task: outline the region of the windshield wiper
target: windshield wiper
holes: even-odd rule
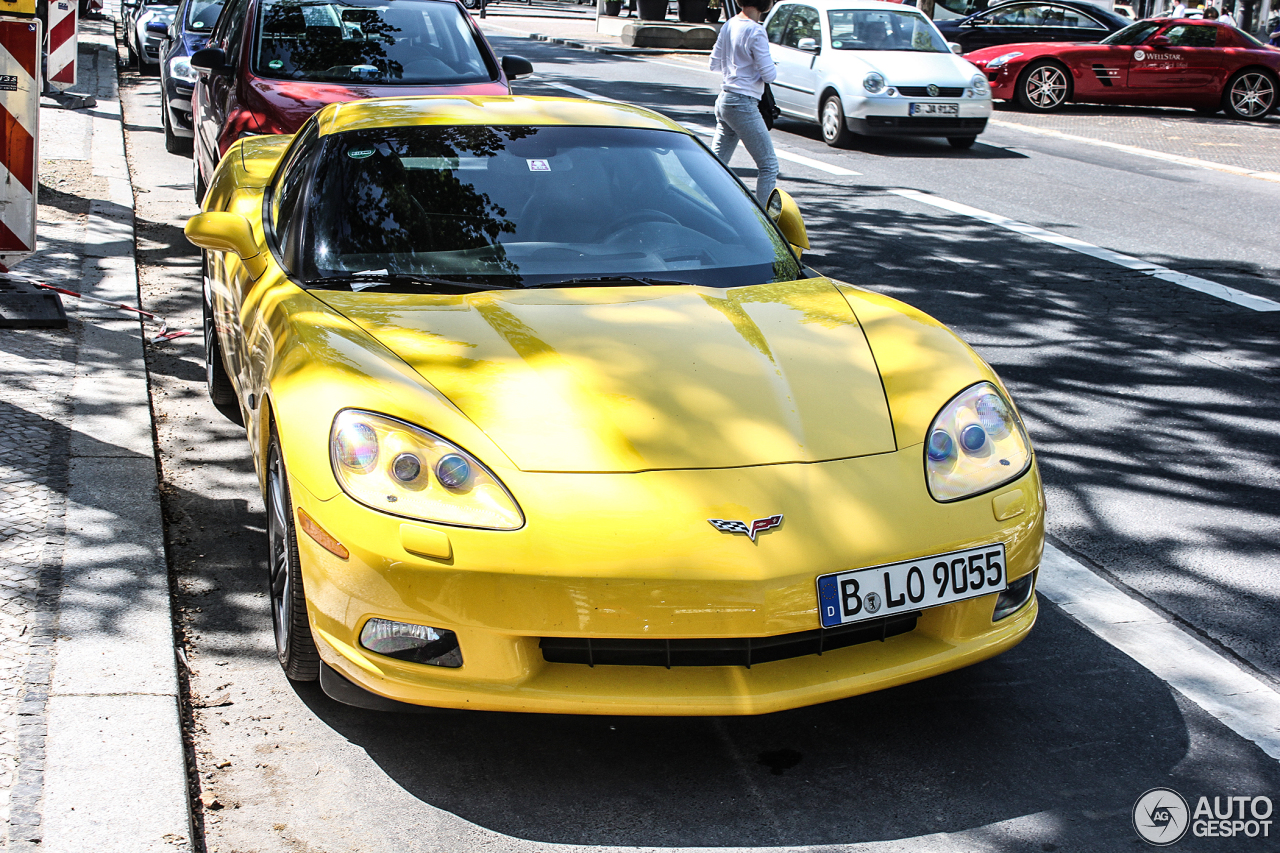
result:
[[[628,284],[632,283],[652,286],[675,285],[691,285],[686,281],[668,280],[628,275],[610,275],[606,276],[573,278],[555,281],[551,281],[533,285],[526,285],[526,288],[542,288],[588,286],[616,284]]]
[[[326,289],[335,286],[346,285],[354,292],[403,288],[408,285],[431,289],[424,289],[418,292],[441,292],[447,289],[454,289],[466,292],[500,289],[512,289],[507,285],[472,282],[460,279],[407,273],[392,273],[376,271],[320,277],[304,281],[303,285],[308,288]]]

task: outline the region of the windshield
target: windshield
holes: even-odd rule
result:
[[[865,50],[916,51],[948,53],[949,49],[934,27],[920,15],[912,12],[872,10],[833,10],[828,13],[832,48],[839,50]]]
[[[1100,42],[1101,44],[1116,45],[1131,45],[1141,43],[1153,32],[1163,26],[1166,22],[1141,21],[1130,25],[1112,34]]]
[[[327,286],[320,278],[335,277],[334,285],[362,289],[363,281],[349,282],[354,274],[367,273],[369,282],[400,276],[430,277],[492,287],[546,286],[575,280],[579,283],[636,283],[636,278],[725,287],[801,278],[800,266],[779,232],[739,182],[701,144],[679,132],[600,127],[552,127],[422,126],[352,131],[326,139],[310,196],[321,201],[309,207],[295,268],[310,286]]]
[[[210,32],[216,23],[223,5],[223,0],[193,0],[188,4],[186,24],[188,30],[203,32]]]
[[[428,0],[395,0],[394,5],[366,0],[338,0],[332,3],[309,0],[265,0],[260,7],[260,22],[254,56],[254,72],[263,77],[327,82],[356,81],[378,84],[446,85],[487,82],[496,78],[495,70],[486,61],[475,35],[458,4]]]

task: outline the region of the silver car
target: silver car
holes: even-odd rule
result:
[[[124,0],[125,20],[124,35],[130,63],[137,61],[140,71],[158,73],[159,65],[169,38],[168,31],[177,10],[177,4],[172,0]]]
[[[765,24],[778,77],[772,86],[776,103],[784,115],[820,124],[824,141],[831,146],[847,146],[855,136],[944,136],[954,148],[971,148],[992,114],[991,92],[984,73],[957,55],[928,18],[912,7],[873,0],[791,0],[776,5]]]

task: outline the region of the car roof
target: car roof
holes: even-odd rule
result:
[[[879,0],[785,0],[785,4],[794,4],[805,5],[826,10],[861,10],[866,9],[875,10],[920,12],[916,7],[907,5],[903,3],[883,2]],[[784,5],[782,1],[777,5]]]
[[[550,125],[622,127],[674,131],[689,134],[682,126],[652,111],[626,104],[556,97],[506,96],[469,97],[453,95],[378,98],[330,104],[317,113],[316,119],[320,135],[365,129],[431,125],[460,125],[545,126]]]

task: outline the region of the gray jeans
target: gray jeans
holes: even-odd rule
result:
[[[760,113],[757,99],[742,94],[722,91],[715,103],[716,129],[712,144],[713,151],[722,162],[728,165],[740,139],[757,166],[756,195],[762,205],[766,204],[775,186],[778,173],[778,162],[768,130]]]

